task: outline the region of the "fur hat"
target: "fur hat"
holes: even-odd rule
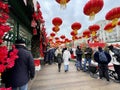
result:
[[[17,39],[15,42],[15,44],[25,44],[25,41],[22,39]]]

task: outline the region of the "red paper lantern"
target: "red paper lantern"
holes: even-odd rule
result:
[[[73,41],[78,39],[78,37],[76,36],[72,36],[72,39]]]
[[[90,26],[89,25],[89,29],[91,32],[92,36],[96,36],[96,31],[100,29],[100,26],[95,24]]]
[[[72,24],[71,27],[73,30],[79,30],[81,28],[81,24],[78,22],[76,22]]]
[[[69,39],[67,38],[65,38],[64,42],[67,43],[69,42]]]
[[[90,31],[89,30],[85,30],[83,33],[83,35],[85,38],[89,38],[90,36]]]
[[[60,26],[62,23],[62,19],[58,17],[55,17],[54,19],[53,17],[52,24],[56,26]]]
[[[85,15],[90,16],[90,18],[88,19],[93,20],[95,16],[95,14],[96,14],[102,9],[104,4],[103,0],[89,0],[84,7],[83,11]]]
[[[61,39],[65,39],[65,35],[61,35],[60,37]]]
[[[119,20],[118,25],[120,25],[120,21]]]
[[[59,39],[59,37],[55,37],[55,40],[58,41]]]
[[[66,8],[66,4],[71,0],[57,0],[55,1],[61,5],[61,8]]]
[[[120,17],[120,7],[118,7],[111,9],[106,15],[106,17],[105,15],[106,20],[112,20],[112,25],[114,25],[112,26],[117,25],[118,21],[118,20]]]
[[[73,30],[70,34],[73,36],[77,35],[78,34],[74,31]]]
[[[113,27],[112,23],[108,23],[104,28],[104,30],[106,30],[108,32],[112,32],[114,27],[117,25],[114,25]]]
[[[55,36],[55,33],[52,32],[50,35],[52,38]]]
[[[61,29],[58,27],[53,27],[52,30],[52,31],[56,33]]]

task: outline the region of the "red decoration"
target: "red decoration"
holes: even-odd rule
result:
[[[96,47],[100,46],[100,47],[104,48],[106,44],[104,43],[94,42],[96,43],[89,43],[89,46],[92,47]]]
[[[55,33],[51,33],[50,36],[53,38],[55,35]]]
[[[73,36],[77,35],[77,32],[73,31],[69,34],[71,34]]]
[[[119,20],[118,25],[120,25],[120,21]]]
[[[108,32],[112,32],[114,27],[117,25],[112,25],[112,23],[108,23],[104,28],[104,30],[106,30]]]
[[[81,27],[81,24],[78,22],[76,22],[72,24],[71,27],[74,31],[75,32],[71,32],[71,36],[73,33],[77,35],[78,34],[77,29],[78,31]]]
[[[56,26],[60,26],[62,23],[62,19],[58,17],[55,17],[54,19],[53,17],[52,24]]]
[[[83,33],[83,35],[85,38],[89,38],[90,36],[90,31],[89,30],[85,30]]]
[[[35,27],[33,30],[33,35],[37,35],[37,29]]]
[[[37,25],[36,21],[33,19],[31,22],[31,27],[35,28]]]
[[[18,52],[17,48],[16,50],[14,46],[13,47],[12,53],[11,51],[8,58],[8,51],[6,46],[0,46],[0,52],[1,50],[0,55],[0,63],[1,61],[0,65],[2,68],[0,70],[0,74],[2,72],[7,68],[12,68],[14,65],[14,61],[15,63],[16,58],[18,58],[17,54]]]
[[[118,21],[118,20],[120,17],[120,7],[118,7],[111,9],[106,15],[106,17],[105,15],[106,20],[112,20],[112,25],[117,25]]]
[[[61,5],[61,8],[66,8],[66,3],[67,3],[71,0],[57,0],[55,1]]]
[[[59,37],[55,37],[55,40],[58,41],[59,39]]]
[[[60,37],[61,39],[65,39],[65,35],[61,35]]]
[[[93,20],[95,16],[95,14],[96,14],[102,9],[104,4],[103,0],[89,0],[84,7],[83,11],[85,15],[90,16],[90,20]]]
[[[38,1],[37,2],[36,6],[38,10],[40,9],[40,5]]]
[[[100,28],[100,26],[95,24],[90,26],[89,25],[89,29],[91,32],[92,36],[96,36],[97,29],[98,31]]]
[[[60,29],[59,27],[57,28],[58,27],[54,27],[52,28],[53,32],[57,33]]]
[[[71,27],[73,30],[79,30],[81,28],[81,24],[78,22],[76,22],[72,24]]]
[[[13,48],[11,52],[8,54],[8,51],[7,46],[5,46],[1,45],[3,42],[2,37],[3,39],[4,34],[10,30],[11,29],[10,26],[6,25],[6,23],[9,17],[8,12],[9,12],[8,5],[9,4],[6,4],[0,0],[0,77],[1,79],[1,75],[3,71],[4,73],[5,69],[10,68],[12,68],[14,65],[16,58],[18,58],[18,56],[17,56],[18,50],[15,49],[15,46],[11,47]],[[11,86],[10,88],[0,88],[0,90],[12,90]],[[0,79],[0,84],[1,84],[1,80]]]
[[[34,62],[35,66],[39,66],[40,64],[40,60],[39,59],[35,59]]]

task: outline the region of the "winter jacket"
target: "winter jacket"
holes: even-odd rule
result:
[[[79,60],[77,61],[82,60],[82,55],[83,53],[81,49],[79,48],[77,48],[76,51],[76,59]]]
[[[24,46],[20,45],[16,45],[16,47],[18,50],[18,58],[15,62],[15,66],[14,64],[13,68],[6,70],[5,74],[4,72],[5,76],[5,79],[6,87],[11,87],[11,86],[15,88],[15,87],[19,87],[28,83],[29,79],[33,79],[35,75],[35,68],[34,63],[33,59],[34,60],[32,55]]]
[[[99,51],[98,51],[94,53],[94,59],[97,63],[98,61],[98,64],[107,64],[111,61],[111,57],[109,53],[105,52],[104,52],[107,58],[107,62],[103,62],[99,60]]]
[[[67,50],[65,50],[63,54],[64,65],[69,65],[69,60],[71,56],[69,51]]]
[[[55,52],[55,56],[56,56],[57,63],[62,63],[63,61],[62,55],[62,51],[59,47]]]
[[[91,59],[92,57],[92,52],[93,54],[92,48],[88,47],[89,48],[86,48],[84,52],[85,54],[85,58],[87,59]]]

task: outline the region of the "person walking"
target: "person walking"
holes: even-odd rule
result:
[[[91,64],[91,60],[93,51],[92,48],[89,47],[89,45],[87,45],[85,50],[84,53],[85,57],[84,62],[84,67],[83,71],[86,72],[86,65],[88,61],[88,69],[89,71],[89,67]]]
[[[118,50],[116,49],[118,48],[116,48],[111,45],[109,47],[108,45],[109,51],[109,52],[112,58],[111,63],[112,61],[116,74],[117,72],[117,77],[119,77],[115,79],[118,80],[116,82],[120,83],[120,62],[118,62],[116,58],[118,57],[116,55]],[[119,52],[118,54],[120,54]]]
[[[99,73],[99,77],[101,80],[104,76],[108,82],[109,80],[108,67],[109,62],[111,61],[111,57],[109,53],[105,52],[102,48],[103,47],[98,47],[98,51],[94,53],[94,60],[98,63]]]
[[[66,73],[69,69],[69,60],[71,56],[70,55],[70,50],[69,52],[66,46],[64,49],[63,55],[64,65],[64,69]]]
[[[58,47],[55,52],[56,59],[58,64],[58,72],[62,71],[61,70],[61,66],[63,62],[62,53],[62,49],[59,47]]]
[[[82,66],[82,57],[83,53],[80,47],[81,46],[77,46],[76,53],[76,60],[77,58],[76,64],[76,68],[78,71],[83,69]]]
[[[17,39],[15,42],[15,46],[17,50],[18,48],[18,57],[16,61],[15,59],[15,64],[12,68],[7,70],[5,73],[6,77],[5,84],[6,87],[12,87],[12,90],[28,90],[28,83],[30,79],[32,80],[34,78],[35,74],[35,68],[34,63],[33,59],[34,60],[32,55],[30,51],[29,52],[25,46],[27,45],[25,45],[25,41],[21,39]]]

